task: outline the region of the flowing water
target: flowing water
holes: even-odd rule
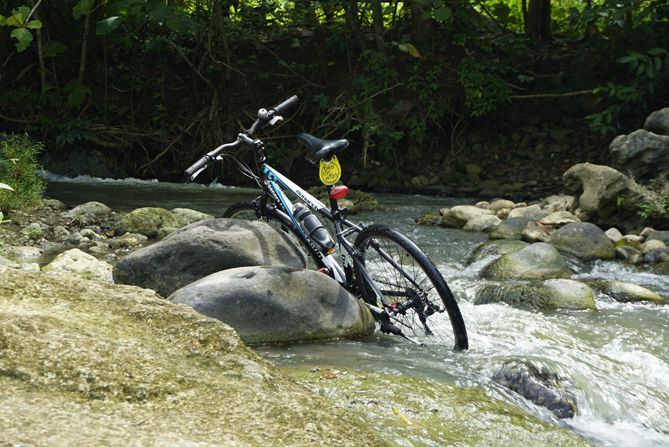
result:
[[[477,276],[483,263],[466,266],[467,254],[487,237],[483,234],[416,225],[414,217],[463,200],[416,196],[378,195],[385,211],[353,216],[354,220],[382,223],[398,228],[428,252],[457,296],[469,332],[470,350],[463,353],[456,353],[443,346],[414,347],[395,337],[376,335],[367,340],[301,344],[281,347],[259,347],[261,354],[279,366],[310,365],[332,365],[342,368],[357,368],[425,378],[457,386],[482,388],[491,396],[510,402],[545,420],[556,422],[548,412],[495,384],[491,379],[495,370],[507,360],[524,359],[546,367],[571,381],[577,391],[578,416],[564,422],[574,431],[602,446],[669,446],[669,306],[615,302],[602,297],[597,298],[598,312],[563,311],[550,313],[531,312],[512,308],[504,304],[472,305],[475,287],[483,282]],[[218,215],[233,202],[254,197],[253,190],[137,181],[102,181],[82,178],[77,181],[53,181],[48,184],[47,195],[73,205],[96,199],[116,209],[127,210],[142,206],[187,207]],[[575,265],[575,279],[605,278],[637,283],[669,297],[669,277],[645,272],[614,262],[596,262],[591,264]]]

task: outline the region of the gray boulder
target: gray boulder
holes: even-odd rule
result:
[[[657,231],[649,232],[651,233],[647,236],[647,240],[658,240],[664,242],[666,246],[667,244],[669,247],[669,231],[664,230],[662,231]]]
[[[561,251],[571,254],[583,260],[606,259],[615,259],[615,253],[614,245],[602,229],[591,223],[587,222],[581,222],[577,223],[571,223],[564,226],[555,231],[551,236],[550,243]]]
[[[212,274],[177,291],[168,298],[175,303],[186,304],[202,314],[218,319],[233,327],[246,343],[284,343],[339,338],[356,338],[372,334],[375,326],[373,317],[367,307],[341,287],[335,280],[319,272],[285,267],[272,267],[263,266],[235,268]]]
[[[663,109],[653,112],[648,116],[644,124],[644,128],[649,131],[659,135],[669,135],[669,108],[663,108]]]
[[[524,230],[529,222],[533,222],[535,219],[531,217],[514,217],[502,221],[489,235],[489,239],[521,239]]]
[[[247,221],[236,219],[215,219],[195,223],[179,230],[157,243],[133,252],[119,261],[112,272],[117,283],[135,285],[154,290],[163,296],[168,296],[176,290],[192,282],[218,271],[245,266],[269,265],[302,268],[306,265],[305,258],[300,249],[290,241],[287,235],[268,224],[258,221]]]
[[[468,221],[467,222],[462,229],[465,231],[480,232],[490,232],[497,228],[501,222],[499,218],[494,215],[485,214],[473,218]]]
[[[539,368],[527,361],[509,361],[502,365],[493,375],[493,381],[521,395],[535,404],[546,408],[559,418],[573,418],[577,411],[576,400],[571,383],[561,378],[555,373],[551,372],[545,367]]]
[[[656,134],[640,128],[628,135],[620,135],[611,142],[609,150],[614,162],[614,167],[642,183],[646,183],[652,180],[667,181],[669,169],[669,136]]]
[[[518,251],[504,254],[499,258],[488,265],[482,270],[481,275],[484,278],[496,280],[515,279],[535,279],[568,278],[571,276],[571,271],[566,261],[554,247],[549,244],[542,242],[536,242]]]
[[[563,176],[566,188],[578,196],[573,205],[573,212],[580,220],[606,220],[619,211],[619,198],[628,195],[633,186],[632,181],[622,173],[610,167],[585,163],[581,163],[573,166],[566,171]]]
[[[548,211],[542,210],[540,205],[535,204],[527,206],[515,208],[510,211],[508,218],[521,217],[529,217],[534,219],[539,220],[549,215],[551,213]]]
[[[558,309],[583,310],[597,310],[593,292],[588,285],[577,281],[566,279],[551,279],[540,282],[527,282],[515,283],[509,282],[501,284],[486,284],[477,288],[474,303],[477,305],[502,302],[516,308],[535,311],[550,311]]]
[[[571,195],[552,195],[545,198],[541,203],[542,208],[552,213],[560,211],[567,211],[571,209],[575,199],[575,197]]]

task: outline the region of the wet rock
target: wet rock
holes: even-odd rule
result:
[[[605,294],[620,302],[643,302],[668,303],[668,300],[656,293],[642,286],[626,282],[616,281],[605,281],[601,280],[594,283],[599,290]]]
[[[657,274],[665,275],[669,276],[669,261],[665,261],[663,262],[659,262],[650,266],[650,271]]]
[[[510,239],[501,239],[497,240],[493,240],[487,241],[479,245],[470,253],[466,262],[467,265],[480,261],[491,256],[494,256],[498,257],[506,253],[515,252],[520,250],[528,246],[528,243],[520,240]]]
[[[610,143],[609,150],[614,162],[614,166],[638,181],[645,183],[652,180],[661,181],[666,181],[669,170],[669,136],[656,134],[643,129],[639,129],[627,135],[619,135]]]
[[[646,239],[649,241],[654,240],[658,240],[663,242],[667,245],[669,245],[669,231],[652,231],[647,235]]]
[[[5,251],[6,254],[18,260],[34,259],[39,258],[42,254],[42,250],[36,247],[28,246],[14,246],[12,247],[8,247]]]
[[[101,261],[89,254],[75,248],[64,252],[60,254],[50,263],[42,269],[47,272],[62,272],[72,274],[87,279],[111,283],[113,282],[112,275],[112,266],[103,261]]]
[[[37,222],[33,222],[21,230],[21,234],[31,240],[36,241],[40,239],[44,236],[44,230],[41,225]]]
[[[446,227],[457,228],[462,228],[469,220],[486,215],[493,215],[492,211],[469,205],[458,205],[449,209],[446,212],[442,213],[442,220],[441,225]]]
[[[83,280],[69,275],[10,273],[4,273],[0,285],[0,331],[2,342],[0,385],[0,431],[4,443],[40,446],[129,446],[194,446],[198,445],[253,446],[315,445],[324,446],[378,447],[388,445],[385,440],[354,416],[292,381],[245,346],[232,329],[223,323],[203,316],[184,306],[175,305],[147,290]],[[309,422],[319,429],[315,432],[303,430]]]
[[[619,242],[619,241],[623,239],[623,234],[616,228],[612,227],[605,231],[606,236],[615,244]]]
[[[43,199],[42,203],[44,207],[50,208],[54,210],[60,211],[64,210],[68,208],[66,204],[59,200],[55,199],[51,199],[45,198],[47,199]]]
[[[530,217],[517,217],[504,220],[498,227],[489,234],[490,239],[521,239],[524,230],[529,222],[533,222],[534,219]]]
[[[63,213],[63,216],[76,222],[85,225],[107,217],[113,212],[110,208],[104,204],[96,201],[92,201],[80,205],[67,212]]]
[[[571,271],[566,261],[555,248],[548,244],[541,242],[536,242],[516,252],[507,253],[502,256],[485,267],[480,273],[483,278],[496,280],[515,279],[534,279],[567,278],[571,277]]]
[[[665,243],[661,240],[657,239],[649,239],[645,242],[640,245],[640,251],[645,255],[654,251],[659,250],[665,250],[667,247]]]
[[[213,219],[214,216],[194,210],[186,208],[176,208],[171,210],[171,212],[177,215],[185,218],[189,224],[195,222],[204,220]]]
[[[594,295],[589,286],[580,282],[566,279],[554,279],[541,282],[510,282],[499,284],[485,284],[477,288],[474,304],[478,305],[503,302],[515,308],[536,311],[551,311],[559,309],[580,310],[597,310]]]
[[[638,264],[642,262],[643,256],[639,250],[631,246],[626,245],[622,245],[615,248],[615,253],[616,259],[620,259],[628,263],[633,264]]]
[[[482,216],[475,217],[471,219],[466,223],[462,229],[465,231],[479,232],[483,232],[487,233],[492,231],[498,227],[501,222],[499,218],[494,215],[480,215]]]
[[[498,200],[493,200],[490,204],[489,209],[494,212],[497,212],[503,209],[512,209],[515,207],[515,203],[509,200],[503,199],[496,199]]]
[[[521,217],[529,217],[535,220],[539,220],[549,215],[550,213],[541,209],[540,205],[536,204],[528,206],[515,208],[510,211],[508,218]]]
[[[148,238],[142,234],[134,233],[124,233],[123,235],[109,240],[110,245],[115,248],[134,248],[139,247],[143,245],[147,242]]]
[[[575,199],[575,197],[571,195],[552,195],[546,198],[540,203],[543,209],[552,213],[560,211],[567,211],[571,209]]]
[[[546,408],[559,418],[573,418],[577,411],[575,394],[568,389],[573,386],[555,373],[551,372],[545,367],[539,368],[530,362],[520,361],[510,361],[501,366],[493,375],[493,380],[503,386],[521,395],[535,404]]]
[[[553,212],[547,216],[540,219],[539,223],[545,226],[549,226],[555,228],[563,226],[569,223],[580,222],[580,219],[568,211],[557,211]]]
[[[669,108],[664,108],[657,111],[652,112],[646,119],[644,124],[644,128],[649,131],[656,134],[665,136],[669,135]]]
[[[144,207],[132,211],[121,218],[121,226],[124,232],[138,233],[146,236],[149,238],[156,238],[161,239],[180,228],[190,224],[189,220],[185,217],[162,208],[150,207]]]
[[[546,242],[550,240],[550,235],[551,231],[550,227],[544,225],[538,222],[529,222],[523,231],[521,238],[523,240],[531,243],[536,242]]]
[[[316,271],[290,268],[261,266],[235,268],[212,274],[178,290],[169,297],[172,302],[188,305],[200,313],[220,320],[233,327],[246,343],[283,343],[340,338],[356,338],[371,334],[374,330],[374,320],[368,309],[330,277]]]
[[[560,228],[553,233],[550,240],[551,244],[561,251],[571,254],[583,260],[606,259],[613,259],[615,255],[614,245],[600,228],[593,224],[588,222],[582,222],[578,223],[570,223]]]
[[[61,226],[57,226],[53,228],[53,230],[54,240],[58,241],[62,241],[69,237],[71,233],[65,227]]]
[[[306,265],[304,254],[294,245],[286,234],[278,231],[271,225],[258,221],[245,221],[237,219],[215,219],[194,223],[175,232],[161,241],[136,251],[121,259],[114,268],[114,278],[117,283],[134,285],[155,290],[163,296],[167,296],[182,287],[208,275],[219,271],[237,267],[260,265],[284,266],[302,268]]]

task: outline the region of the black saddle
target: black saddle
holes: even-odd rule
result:
[[[326,140],[318,138],[306,133],[302,133],[297,136],[298,141],[308,148],[309,152],[307,158],[313,162],[316,162],[320,160],[329,160],[332,156],[346,148],[349,144],[348,140],[344,139],[336,140]]]

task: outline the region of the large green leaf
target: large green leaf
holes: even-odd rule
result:
[[[121,21],[120,17],[116,16],[112,16],[100,21],[96,22],[96,34],[104,36],[109,35],[120,25]]]
[[[25,28],[16,28],[11,32],[10,36],[18,41],[16,43],[17,52],[21,52],[25,50],[29,46],[33,39],[31,32]]]
[[[84,102],[86,95],[91,93],[90,89],[82,84],[77,80],[73,80],[66,85],[64,89],[68,94],[67,100],[67,104],[69,107],[76,108],[80,106]]]
[[[0,15],[0,27],[3,26],[5,26],[7,18],[2,15]]]
[[[95,0],[79,0],[76,5],[72,9],[72,14],[75,19],[79,19],[81,16],[85,16],[91,13]]]
[[[39,20],[31,20],[26,24],[26,28],[31,29],[41,29],[42,27],[42,22]]]

